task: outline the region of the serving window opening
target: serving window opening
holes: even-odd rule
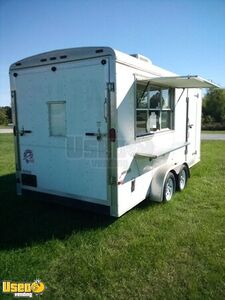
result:
[[[136,137],[141,136],[149,134],[163,130],[169,130],[173,129],[173,118],[174,96],[174,88],[168,88],[152,85],[148,82],[143,82],[137,81],[136,84]]]

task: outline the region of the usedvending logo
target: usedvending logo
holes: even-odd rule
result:
[[[32,298],[33,296],[34,295],[39,296],[37,295],[42,295],[46,288],[45,284],[39,279],[36,280],[32,282],[21,282],[3,281],[2,284],[2,290],[3,294],[13,294],[15,298],[16,297],[26,297]]]
[[[33,151],[29,149],[27,149],[24,151],[23,160],[27,161],[25,162],[27,163],[33,163],[34,161]]]

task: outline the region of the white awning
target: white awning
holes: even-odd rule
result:
[[[177,88],[211,88],[215,87],[219,88],[220,86],[210,81],[200,77],[196,75],[190,75],[186,76],[182,76],[162,77],[157,77],[147,80],[140,80],[141,82],[145,82],[150,84],[162,86]]]

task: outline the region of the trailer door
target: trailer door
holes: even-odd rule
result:
[[[187,97],[186,100],[187,104],[186,121],[186,127],[187,133],[186,131],[187,136],[186,138],[189,145],[187,148],[187,160],[190,164],[191,165],[197,158],[197,156],[200,160],[200,143],[201,121],[201,99],[199,99],[200,95],[199,97],[201,91],[198,89],[189,89],[187,93]]]
[[[18,70],[17,76],[13,78],[16,94],[19,159],[22,178],[22,187],[28,189],[71,197],[96,203],[108,205],[107,188],[107,165],[108,161],[107,128],[107,94],[106,90],[109,79],[109,58],[92,59]]]

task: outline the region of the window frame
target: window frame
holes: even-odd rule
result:
[[[156,134],[160,133],[165,132],[173,131],[174,129],[175,107],[175,88],[169,86],[152,84],[151,85],[151,81],[145,82],[145,86],[146,92],[150,91],[151,87],[153,87],[155,91],[156,89],[160,90],[160,107],[158,108],[150,108],[150,103],[149,98],[148,96],[147,103],[147,107],[145,108],[138,108],[137,105],[137,88],[138,84],[142,84],[142,80],[135,79],[135,84],[135,115],[135,139],[136,139]],[[138,134],[137,125],[137,111],[146,111],[147,116],[146,125],[147,125],[148,120],[149,116],[149,112],[153,111],[158,112],[156,111],[160,112],[159,115],[159,121],[160,129],[147,131],[143,133]],[[162,91],[167,89],[169,90],[170,104],[170,108],[164,108],[163,109],[161,100],[162,98]],[[161,118],[162,112],[170,112],[170,128],[162,128],[162,123]]]

